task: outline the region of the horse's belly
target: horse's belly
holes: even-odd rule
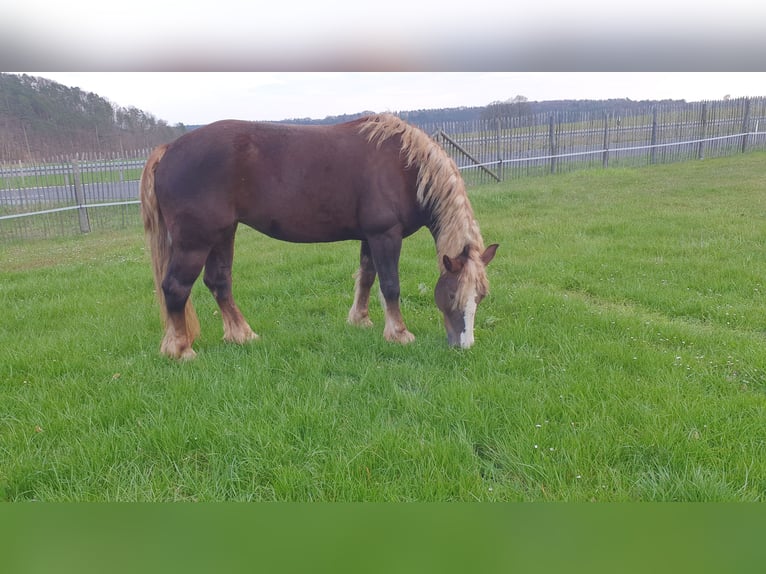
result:
[[[245,218],[241,221],[256,230],[273,238],[284,241],[299,243],[310,243],[331,242],[356,239],[362,239],[359,230],[352,226],[339,224],[322,224],[321,222],[297,221],[290,218]]]

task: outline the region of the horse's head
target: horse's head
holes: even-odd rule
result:
[[[498,244],[492,244],[481,254],[473,253],[468,245],[458,257],[443,256],[444,271],[435,286],[435,302],[443,314],[449,345],[470,348],[474,342],[474,323],[477,306],[487,293],[488,287],[485,268],[494,257]]]

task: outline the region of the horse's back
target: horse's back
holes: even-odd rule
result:
[[[229,120],[222,120],[183,135],[170,145],[157,171],[156,178],[158,199],[170,210],[212,226],[226,226],[238,220],[274,238],[297,242],[315,242],[362,238],[375,226],[383,227],[398,223],[392,219],[415,209],[414,197],[411,192],[413,177],[402,163],[398,146],[370,144],[359,129],[359,121],[331,126],[302,126]],[[408,220],[402,226],[409,227],[416,223]]]
[[[186,133],[170,144],[163,160],[158,176],[161,186],[175,188],[175,192],[187,196],[195,192],[210,192],[212,186],[223,187],[234,184],[263,184],[271,181],[291,185],[296,177],[317,177],[315,170],[320,166],[324,172],[358,162],[364,155],[365,140],[358,132],[337,126],[302,126],[231,120],[222,120]]]

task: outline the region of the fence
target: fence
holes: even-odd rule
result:
[[[86,155],[71,157],[57,157],[41,163],[0,166],[0,241],[7,239],[50,237],[90,232],[97,229],[125,227],[138,224],[138,180],[149,150],[141,150],[124,154],[104,156]]]
[[[589,168],[630,167],[731,155],[735,153],[766,148],[766,98],[744,98],[711,102],[657,104],[641,109],[622,112],[602,112],[558,113],[443,124],[421,124],[421,128],[431,134],[452,154],[468,183],[480,183]]]
[[[660,104],[638,111],[614,112],[559,113],[477,121],[418,125],[441,143],[455,160],[468,185],[529,176],[564,172],[578,169],[638,166],[723,156],[766,148],[766,104],[766,97],[685,104]],[[99,229],[138,226],[140,222],[138,205],[138,179],[149,149],[120,156],[60,158],[34,165],[0,166],[0,241],[77,234]]]

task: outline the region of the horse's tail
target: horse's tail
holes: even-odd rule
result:
[[[151,254],[156,296],[159,303],[163,325],[167,324],[167,313],[162,283],[166,274],[171,252],[171,239],[155,194],[155,171],[169,145],[165,144],[156,147],[149,156],[143,169],[140,182],[139,194],[141,210],[147,244]],[[190,297],[185,304],[185,319],[189,340],[193,340],[199,335],[200,325]]]

